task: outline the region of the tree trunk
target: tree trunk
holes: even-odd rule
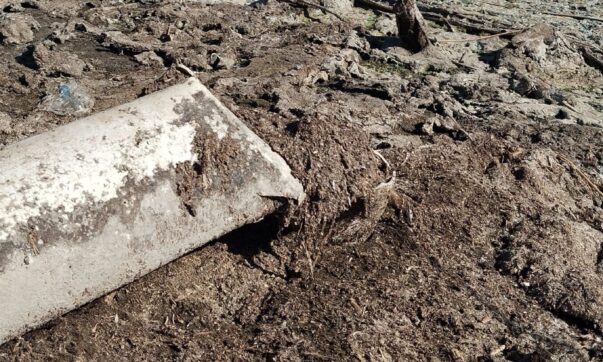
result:
[[[411,51],[416,53],[424,49],[431,44],[427,35],[425,22],[420,12],[417,7],[415,0],[399,0],[394,9],[396,16],[398,30],[398,34],[405,47]]]

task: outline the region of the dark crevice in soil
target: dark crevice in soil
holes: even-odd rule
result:
[[[366,200],[364,199],[359,199],[354,202],[349,208],[349,209],[345,211],[339,216],[337,220],[340,221],[347,221],[352,220],[355,218],[363,215],[366,209]]]
[[[33,70],[37,70],[40,68],[39,67],[35,60],[33,56],[34,48],[33,46],[28,46],[24,52],[19,55],[15,58],[16,62],[20,64]]]
[[[164,66],[168,68],[172,66],[173,65],[175,61],[172,55],[167,52],[163,50],[155,50],[155,54],[160,57],[163,61]],[[196,68],[195,71],[197,71]]]
[[[386,50],[390,48],[402,45],[401,41],[398,37],[392,36],[375,36],[367,35],[366,38],[372,48]]]
[[[602,242],[599,247],[599,250],[597,254],[596,266],[600,266],[603,261],[603,242]]]
[[[301,276],[301,274],[286,265],[282,274],[267,270],[255,259],[263,253],[269,254],[277,259],[281,259],[274,251],[272,245],[280,236],[288,234],[293,230],[283,226],[283,218],[285,214],[286,206],[283,206],[274,213],[255,223],[246,225],[238,229],[227,234],[216,242],[226,244],[228,252],[242,257],[248,265],[268,275],[287,281]],[[284,201],[283,205],[286,205]]]
[[[252,264],[254,263],[253,258],[262,252],[272,253],[272,249],[270,243],[275,240],[281,228],[281,220],[275,213],[266,217],[262,220],[253,224],[249,224],[227,234],[218,241],[228,246],[228,251],[234,254],[239,255]]]
[[[326,86],[332,89],[344,92],[351,93],[364,94],[378,99],[392,101],[392,96],[388,90],[383,88],[379,88],[378,86],[372,87],[367,86],[350,84],[344,81],[335,81],[327,84]]]
[[[593,321],[584,317],[578,316],[574,313],[567,312],[559,309],[549,309],[550,312],[557,318],[563,321],[569,325],[578,329],[582,331],[595,333],[596,335],[603,336],[603,334],[600,327]]]
[[[479,60],[493,68],[495,67],[499,57],[500,51],[491,51],[493,52],[488,52],[480,53],[478,57]]]

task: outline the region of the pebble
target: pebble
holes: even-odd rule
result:
[[[234,67],[235,63],[235,59],[232,57],[224,55],[220,55],[216,53],[214,53],[210,55],[210,64],[216,69],[230,69]]]
[[[148,51],[135,55],[134,57],[136,61],[137,62],[142,65],[149,66],[154,66],[156,65],[163,66],[163,59],[156,54],[156,53],[152,51]]]

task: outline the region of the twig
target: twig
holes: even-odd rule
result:
[[[345,21],[345,18],[340,15],[337,13],[323,6],[304,0],[283,0],[286,2],[296,5],[303,5],[307,7],[313,7],[323,11],[332,15],[339,19],[341,21]]]
[[[471,66],[468,65],[458,61],[452,60],[451,61],[452,63],[461,68],[465,68],[467,70],[473,71],[477,71],[478,69],[478,68]]]
[[[524,31],[524,29],[518,29],[516,30],[511,30],[496,34],[487,35],[485,36],[481,36],[469,39],[454,39],[442,40],[438,40],[438,42],[443,43],[465,42],[483,40],[499,37],[503,36],[516,34]]]
[[[189,76],[194,77],[196,76],[196,73],[188,67],[186,65],[179,63],[176,64],[176,69]]]
[[[574,112],[578,114],[581,114],[577,109],[567,102],[568,101],[563,100],[561,103],[561,105],[562,105]]]
[[[376,150],[373,150],[373,153],[383,162],[386,167],[386,170],[392,169],[391,168],[390,164],[380,152]]]
[[[484,25],[472,24],[461,19],[457,19],[448,17],[444,17],[443,15],[435,13],[422,12],[422,16],[427,20],[446,25],[452,25],[464,28],[467,30],[474,32],[481,32],[491,34],[497,34],[504,30],[502,28],[492,28]]]
[[[462,10],[457,7],[452,8],[419,2],[418,5],[419,10],[423,13],[439,14],[448,17],[455,17],[459,19],[465,19],[475,23],[484,24],[487,22],[499,24],[502,28],[507,28],[513,24],[500,19],[500,13],[494,13],[497,15],[489,15],[479,12],[466,10]]]
[[[580,20],[589,20],[594,21],[603,22],[603,18],[593,17],[567,13],[546,12],[541,12],[544,14],[553,16],[564,17],[572,18]]]
[[[445,18],[443,20],[444,24],[448,27],[449,31],[453,33],[456,33],[456,31],[450,22]]]
[[[599,196],[603,197],[603,192],[599,187],[599,186],[595,184],[585,172],[584,172],[568,158],[561,154],[558,154],[559,158],[568,164],[574,171],[578,173],[578,174],[593,190],[594,191],[599,194]]]

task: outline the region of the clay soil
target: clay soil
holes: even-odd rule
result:
[[[373,361],[603,361],[603,73],[589,55],[602,59],[603,22],[545,15],[547,11],[603,16],[602,2],[544,1],[521,2],[433,1],[428,24],[434,45],[420,54],[410,54],[397,39],[394,18],[333,0],[323,3],[343,15],[345,22],[318,10],[270,0],[250,5],[203,5],[190,1],[4,1],[0,24],[4,45],[0,45],[0,142],[7,145],[79,117],[47,112],[48,97],[56,94],[58,83],[73,82],[95,100],[88,113],[100,111],[185,80],[188,67],[216,96],[285,158],[309,195],[303,205],[285,204],[279,213],[236,231],[112,293],[0,347],[0,359],[8,361],[368,360]],[[5,29],[18,16],[17,37]],[[501,37],[484,37],[493,32],[514,30]]]

